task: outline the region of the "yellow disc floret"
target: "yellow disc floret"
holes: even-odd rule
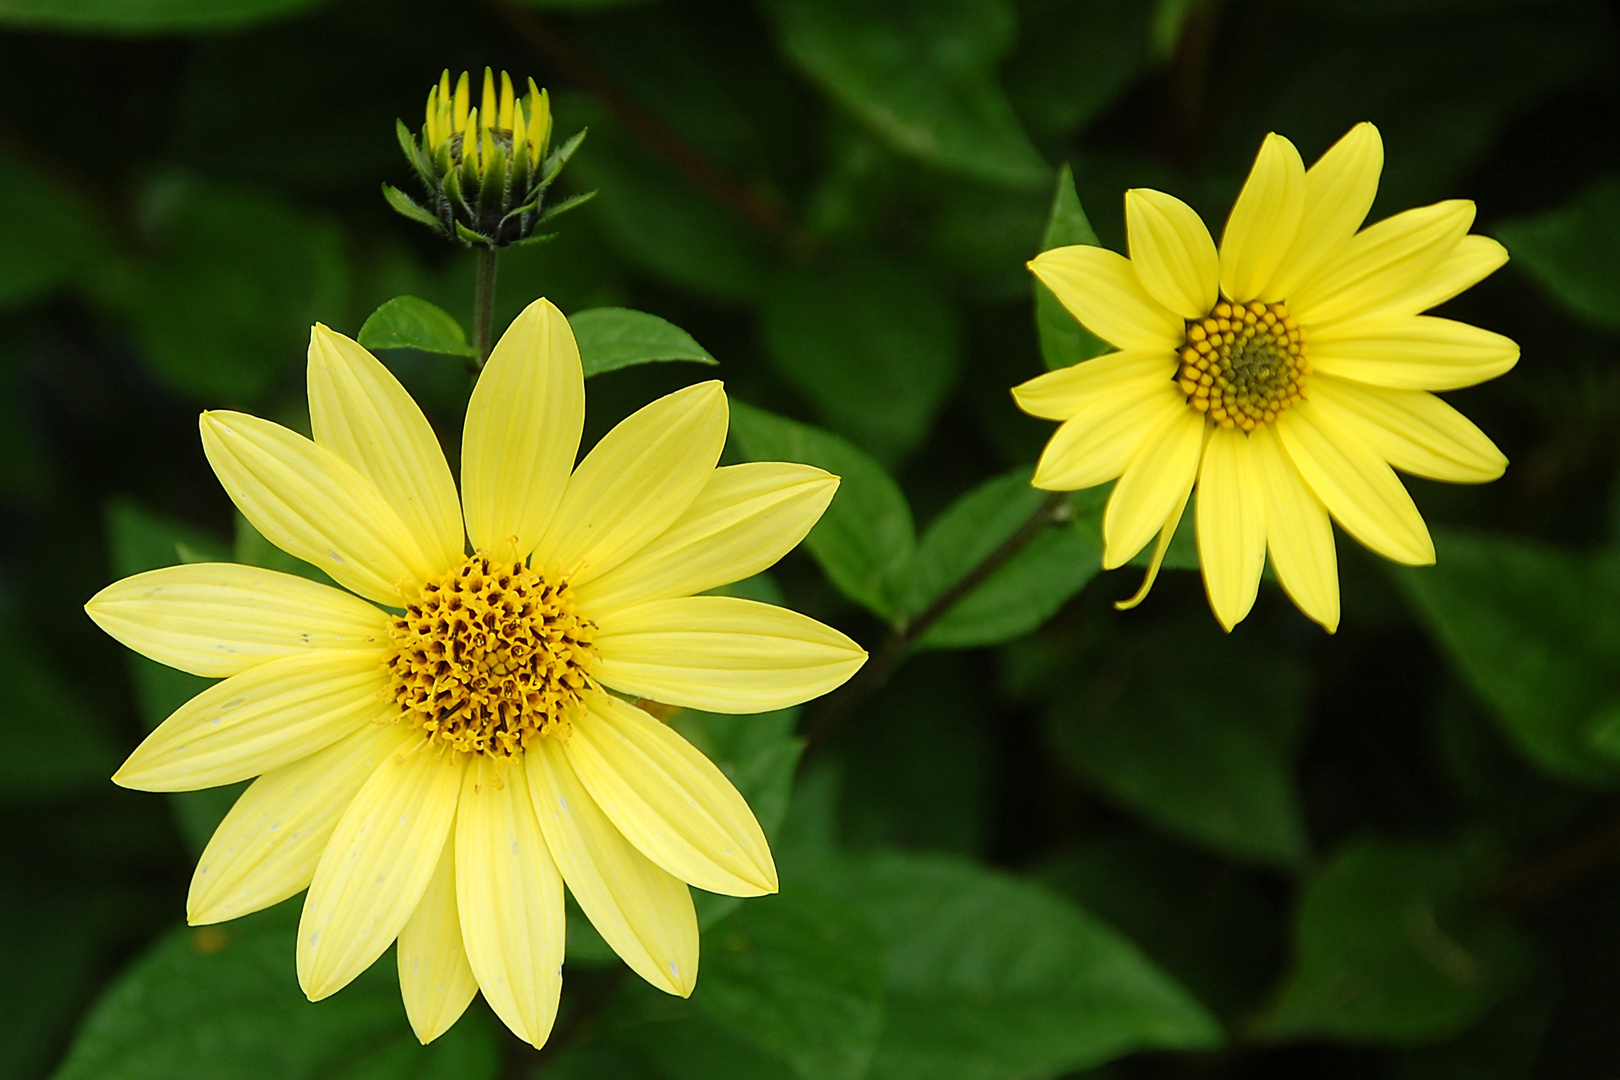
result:
[[[509,758],[542,737],[566,738],[582,691],[593,683],[589,673],[597,653],[591,643],[592,624],[576,613],[567,583],[550,581],[521,563],[494,563],[486,553],[476,553],[444,576],[427,581],[390,630],[395,651],[386,663],[391,676],[389,691],[409,720],[435,740],[455,750]]]
[[[1277,415],[1305,396],[1309,367],[1305,357],[1304,333],[1281,302],[1236,304],[1222,301],[1204,318],[1188,322],[1176,378],[1190,405],[1222,427],[1249,431],[1275,420]]]

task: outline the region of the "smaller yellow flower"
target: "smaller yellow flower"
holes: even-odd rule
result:
[[[802,540],[832,498],[839,480],[811,466],[766,462],[716,467],[727,432],[727,401],[718,381],[691,386],[651,403],[615,427],[574,467],[584,416],[584,378],[575,340],[562,313],[540,299],[511,324],[482,372],[467,409],[459,495],[433,429],[391,373],[360,345],[319,325],[312,334],[307,381],[314,440],[244,413],[204,412],[200,423],[206,457],[239,510],[273,543],[326,572],[348,592],[273,571],[226,563],[173,566],[115,582],[85,605],[92,620],[121,642],[156,661],[220,681],[177,710],[130,755],[114,781],[146,791],[194,790],[258,777],[223,820],[198,862],[186,907],[191,924],[216,923],[270,906],[308,888],[295,951],[300,984],[313,1001],[340,990],[398,939],[399,980],[409,1020],[423,1043],[448,1030],[479,990],[510,1029],[537,1047],[546,1041],[558,1008],[564,952],[564,886],[624,962],[661,991],[689,996],[698,974],[698,927],[688,886],[744,897],[776,891],[778,878],[765,837],[743,798],[715,765],[632,699],[734,714],[786,708],[834,689],[861,667],[866,654],[842,633],[788,609],[704,592],[762,571]]]
[[[1221,624],[1230,631],[1252,608],[1267,553],[1283,588],[1308,616],[1333,632],[1341,613],[1331,518],[1365,546],[1401,564],[1430,565],[1435,552],[1423,519],[1392,469],[1455,483],[1479,483],[1500,477],[1507,460],[1479,429],[1432,393],[1473,385],[1512,369],[1520,350],[1503,335],[1421,313],[1469,288],[1505,263],[1508,254],[1496,241],[1469,233],[1475,205],[1462,199],[1406,211],[1362,230],[1383,166],[1382,143],[1373,124],[1353,128],[1308,171],[1288,139],[1269,134],[1228,219],[1219,250],[1196,212],[1171,195],[1141,188],[1126,193],[1129,260],[1101,247],[1073,246],[1045,251],[1028,265],[1077,319],[1119,351],[1032,379],[1012,391],[1026,413],[1063,422],[1042,454],[1033,483],[1048,490],[1078,490],[1118,479],[1104,514],[1104,568],[1123,566],[1158,534],[1151,569],[1130,607],[1144,598],[1194,489],[1198,551],[1208,598]]]

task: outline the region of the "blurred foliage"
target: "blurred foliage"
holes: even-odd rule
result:
[[[1620,3],[1603,0],[519,0],[462,6],[376,0],[0,0],[0,63],[18,88],[0,120],[0,606],[0,667],[15,695],[1,752],[0,1077],[650,1078],[706,1080],[1375,1077],[1408,1080],[1604,1080],[1620,1055],[1620,213]],[[783,601],[856,635],[874,654],[855,691],[767,717],[672,717],[746,792],[778,851],[783,895],[749,902],[702,896],[703,974],[691,1001],[669,999],[631,979],[575,911],[558,1035],[539,1056],[509,1038],[481,1005],[427,1050],[409,1037],[388,958],[347,991],[311,1006],[293,979],[290,904],[214,929],[179,926],[192,861],[234,792],[139,796],[105,782],[118,759],[203,682],[123,653],[76,609],[112,577],[178,561],[225,557],[313,575],[238,520],[199,452],[197,409],[242,407],[307,431],[302,354],[313,321],[367,340],[421,402],[454,461],[466,399],[472,259],[395,217],[377,189],[411,181],[393,138],[440,70],[490,64],[550,86],[561,130],[591,129],[561,194],[600,193],[547,243],[501,256],[496,328],[541,294],[572,315],[590,379],[587,443],[653,396],[716,372],[732,393],[731,459],[805,460],[840,474],[842,489],[799,553],[728,592]],[[1388,154],[1374,218],[1444,196],[1478,199],[1480,230],[1508,245],[1511,265],[1444,311],[1518,339],[1524,359],[1505,379],[1451,396],[1513,460],[1506,479],[1479,489],[1409,482],[1437,537],[1437,567],[1389,568],[1340,539],[1345,621],[1329,639],[1266,583],[1255,615],[1228,637],[1209,616],[1185,527],[1147,604],[1117,613],[1141,572],[1099,573],[1101,490],[1050,500],[1026,483],[1049,426],[1017,413],[1008,386],[1102,351],[1021,265],[1043,247],[1085,241],[1123,248],[1122,191],[1149,184],[1185,197],[1216,229],[1265,131],[1287,133],[1309,161],[1359,119],[1379,124]],[[963,577],[1035,521],[1031,540],[991,575]]]

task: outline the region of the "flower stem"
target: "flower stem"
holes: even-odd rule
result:
[[[491,346],[494,302],[497,273],[497,249],[493,247],[477,247],[476,252],[476,269],[474,308],[473,345],[479,355],[470,361],[474,371],[480,370],[489,357]]]
[[[906,656],[911,645],[980,584],[1008,562],[1051,525],[1067,523],[1074,516],[1067,492],[1052,492],[1022,525],[917,615],[898,625],[888,640],[850,682],[826,698],[805,724],[806,753],[821,742],[869,696],[884,685]]]

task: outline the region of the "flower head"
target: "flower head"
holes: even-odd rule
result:
[[[1098,247],[1074,246],[1045,251],[1029,265],[1074,316],[1120,351],[1037,377],[1013,389],[1018,404],[1031,415],[1063,421],[1041,457],[1033,483],[1050,490],[1077,490],[1118,479],[1104,514],[1105,568],[1119,567],[1159,536],[1149,575],[1131,605],[1145,594],[1194,489],[1199,560],[1212,609],[1229,630],[1252,608],[1268,550],[1279,582],[1304,612],[1332,632],[1340,619],[1332,519],[1370,549],[1402,564],[1432,564],[1435,550],[1420,514],[1392,469],[1451,482],[1485,482],[1501,475],[1507,460],[1479,429],[1433,394],[1495,378],[1516,364],[1519,348],[1503,335],[1421,313],[1472,286],[1506,262],[1506,251],[1490,238],[1469,234],[1475,206],[1464,199],[1413,209],[1360,230],[1374,197],[1384,158],[1378,131],[1365,122],[1354,128],[1307,171],[1289,140],[1269,134],[1228,219],[1219,250],[1196,212],[1169,194],[1137,188],[1125,196],[1130,259]]]
[[[308,888],[297,943],[298,978],[312,1000],[334,994],[398,940],[399,978],[410,1022],[424,1043],[449,1028],[480,988],[496,1013],[526,1041],[544,1043],[557,1010],[564,953],[563,886],[630,967],[663,991],[687,996],[697,976],[698,932],[688,885],[744,897],[775,891],[778,881],[766,840],[746,803],[717,767],[633,699],[721,712],[755,712],[786,707],[838,687],[866,658],[845,635],[788,609],[703,592],[764,570],[805,536],[833,496],[838,478],[806,465],[763,463],[716,467],[727,428],[727,400],[717,381],[694,385],[649,404],[614,428],[574,467],[584,417],[583,371],[566,318],[544,299],[528,307],[500,340],[471,397],[462,441],[461,496],[428,421],[388,370],[354,341],[316,325],[307,368],[313,440],[249,414],[209,411],[200,418],[205,453],[237,507],[272,542],[323,570],[344,588],[228,562],[173,566],[115,582],[86,604],[92,619],[121,642],[159,662],[221,681],[179,709],[134,751],[114,779],[139,790],[191,790],[258,777],[226,816],[198,862],[187,905],[193,925],[258,911]]]

